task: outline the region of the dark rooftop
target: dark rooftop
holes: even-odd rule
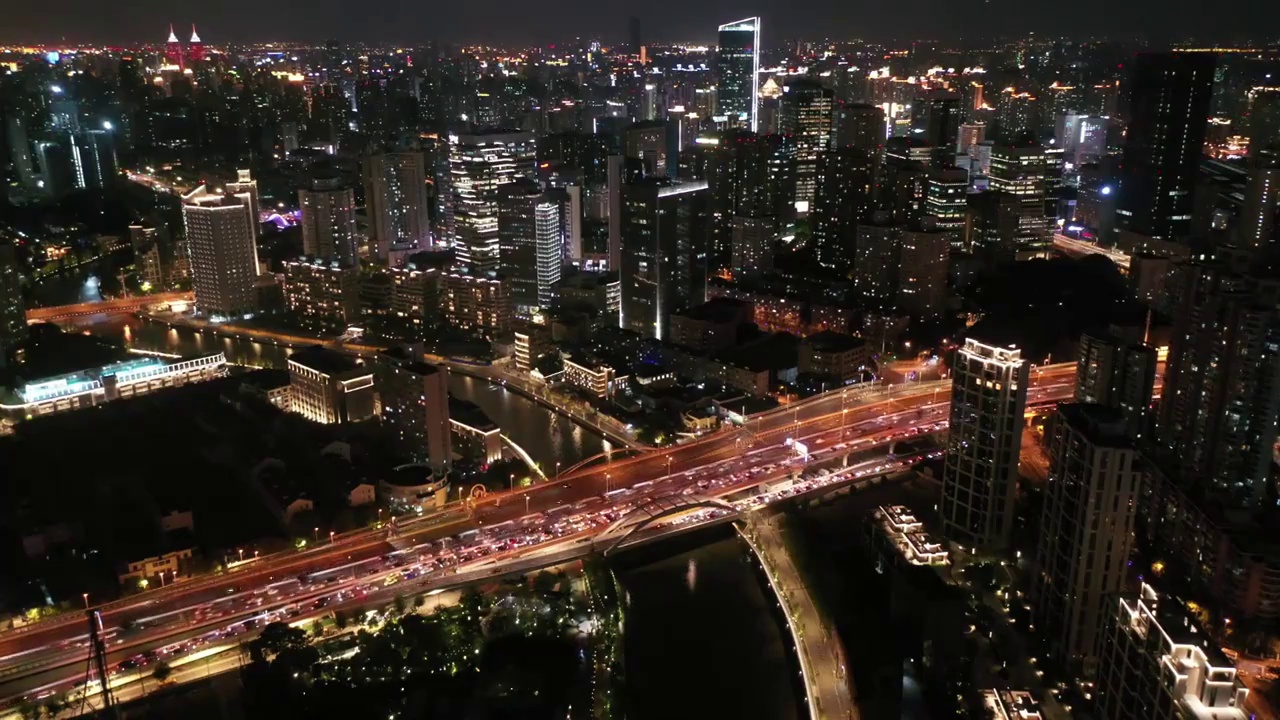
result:
[[[805,345],[821,352],[844,352],[856,349],[865,345],[865,340],[849,335],[832,331],[822,331],[808,336],[803,341]]]
[[[350,372],[359,368],[358,364],[348,356],[319,345],[314,345],[298,350],[289,356],[289,361],[300,364],[314,371],[331,376],[336,376]]]
[[[745,316],[746,309],[751,305],[747,301],[726,297],[718,297],[691,307],[682,312],[674,313],[678,316],[705,322],[722,323],[727,323]]]

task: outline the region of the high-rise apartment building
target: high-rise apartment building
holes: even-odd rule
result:
[[[814,80],[802,79],[787,83],[782,99],[780,124],[782,133],[793,136],[796,144],[796,206],[807,211],[815,196],[818,155],[831,147],[833,109],[833,96],[831,90]]]
[[[1126,427],[1124,416],[1116,409],[1094,404],[1061,404],[1047,427],[1046,444],[1050,470],[1039,523],[1030,598],[1038,634],[1047,639],[1050,656],[1064,663],[1096,659],[1100,630],[1116,594],[1125,587],[1141,479],[1137,464],[1137,454]]]
[[[7,355],[14,347],[26,338],[27,326],[21,289],[22,277],[12,242],[0,239],[0,365],[5,364]]]
[[[371,255],[384,265],[395,265],[397,257],[429,246],[431,241],[427,188],[428,176],[423,153],[405,150],[404,152],[381,152],[364,158],[362,171],[365,187],[365,201],[369,220]]]
[[[1184,241],[1191,235],[1193,195],[1206,134],[1216,62],[1212,53],[1173,52],[1138,55],[1132,64],[1129,119],[1119,171],[1117,229],[1163,240]]]
[[[721,25],[718,29],[718,45],[715,64],[717,85],[716,100],[716,115],[726,116],[732,125],[746,128],[754,132],[758,129],[759,86],[758,82],[761,22],[759,17],[752,17]]]
[[[378,354],[376,376],[383,422],[388,424],[399,450],[416,461],[430,464],[435,475],[444,476],[452,467],[452,457],[447,368],[425,364],[408,348],[393,348]]]
[[[966,548],[981,551],[998,551],[1008,547],[1014,520],[1017,468],[1021,444],[1029,367],[1016,345],[996,346],[969,337],[956,353],[952,389],[948,438],[940,513],[946,538]]]
[[[968,207],[967,201],[969,181],[969,175],[966,170],[954,167],[931,167],[926,174],[924,200],[922,214],[926,217],[932,217],[938,228],[948,233],[954,246],[959,247],[962,243]]]
[[[1223,654],[1213,636],[1198,624],[1177,598],[1161,596],[1143,582],[1138,593],[1113,600],[1112,610],[1102,630],[1101,652],[1098,665],[1096,706],[1102,720],[1147,720],[1154,717],[1163,720],[1246,720],[1254,716],[1244,707],[1249,692],[1243,685],[1233,662]]]
[[[500,266],[498,203],[500,186],[521,179],[535,180],[536,145],[533,133],[493,130],[450,137],[451,201],[454,234],[452,242],[460,264],[468,266],[478,273],[497,271]]]
[[[1211,261],[1184,264],[1165,283],[1171,302],[1173,327],[1154,437],[1162,464],[1170,476],[1240,507],[1254,507],[1265,496],[1280,410],[1280,281],[1253,273],[1251,252],[1223,247]]]
[[[874,206],[875,154],[851,145],[820,153],[816,165],[816,184],[814,202],[810,210],[809,220],[818,263],[847,274],[854,261],[857,225],[870,218]]]
[[[885,313],[908,315],[916,319],[928,322],[940,319],[945,309],[947,293],[947,275],[950,264],[950,238],[933,226],[914,228],[893,225],[868,223],[857,226],[857,252],[851,275],[855,288],[866,307]]]
[[[500,260],[500,272],[510,285],[511,299],[516,316],[528,318],[539,309],[549,308],[553,299],[552,285],[559,280],[563,259],[564,236],[562,204],[550,193],[544,193],[536,184],[529,182],[514,182],[503,187],[498,201]]]
[[[668,318],[672,312],[705,300],[707,226],[706,213],[709,185],[705,182],[673,183],[669,181],[645,181],[625,185],[623,189],[621,222],[622,244],[622,327],[638,332],[647,337],[664,338],[668,330]]]
[[[1104,405],[1118,410],[1124,418],[1126,430],[1132,440],[1141,439],[1146,426],[1146,419],[1151,408],[1157,364],[1156,350],[1143,342],[1142,327],[1113,327],[1104,331],[1087,331],[1080,337],[1074,398],[1077,403],[1092,403]]]
[[[1265,148],[1251,154],[1249,176],[1237,226],[1236,241],[1239,246],[1259,251],[1267,248],[1277,240],[1277,223],[1280,212],[1280,148]]]
[[[256,186],[251,192],[243,182],[235,184],[239,191],[234,193],[230,184],[224,194],[212,194],[203,184],[182,198],[182,207],[187,247],[189,254],[196,308],[204,315],[216,318],[236,318],[256,312],[258,306],[255,285],[260,271],[255,240],[257,227],[256,200]]]
[[[771,235],[778,236],[795,217],[794,204],[796,147],[793,139],[779,135],[758,135],[745,130],[732,131],[700,136],[695,142],[694,149],[686,153],[686,179],[706,180],[708,187],[709,234],[707,264],[711,271],[731,267],[733,230],[736,217],[749,219],[752,230],[768,226]]]
[[[337,260],[341,264],[351,267],[358,265],[357,247],[360,241],[356,223],[354,190],[337,175],[313,177],[309,186],[298,190],[304,251],[306,255],[316,258]]]

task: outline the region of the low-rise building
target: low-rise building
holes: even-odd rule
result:
[[[865,340],[848,335],[829,331],[824,331],[807,336],[801,341],[798,367],[799,371],[835,378],[841,382],[857,381],[870,362],[869,352]]]
[[[673,314],[670,319],[670,341],[698,352],[713,353],[735,345],[739,328],[743,325],[752,322],[754,308],[750,302],[722,296]]]
[[[926,532],[923,524],[908,507],[897,505],[878,507],[873,516],[883,539],[893,546],[903,561],[913,565],[931,566],[938,565],[945,565],[949,563],[949,552],[941,538],[936,537]]]
[[[476,274],[460,271],[445,273],[442,280],[443,294],[442,300],[446,322],[453,327],[471,332],[490,340],[508,332],[511,328],[512,308],[509,288],[501,276],[492,273]]]
[[[982,691],[983,707],[991,720],[1042,720],[1043,716],[1038,705],[1031,693],[1024,690],[1008,690],[986,689]]]
[[[359,422],[375,416],[375,383],[373,370],[354,361],[348,356],[317,345],[296,351],[287,359],[290,378],[290,410],[314,422],[329,424]]]
[[[564,369],[563,381],[597,398],[606,398],[612,396],[628,376],[625,371],[621,373],[608,363],[590,353],[581,352],[569,354],[562,354]]]
[[[449,398],[450,424],[453,434],[454,446],[461,456],[486,465],[502,460],[502,449],[501,430],[484,412],[479,406],[473,403],[455,398]]]

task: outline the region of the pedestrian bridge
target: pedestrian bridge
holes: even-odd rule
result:
[[[669,495],[653,499],[633,509],[609,525],[596,536],[593,543],[596,547],[603,547],[603,554],[610,554],[637,532],[663,519],[701,508],[723,510],[736,517],[739,512],[735,507],[723,501],[696,494],[686,496],[680,495]]]

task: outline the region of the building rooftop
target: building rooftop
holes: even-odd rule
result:
[[[498,427],[477,404],[450,396],[449,401],[449,407],[450,419],[466,426],[482,432],[497,431]]]
[[[988,689],[982,691],[984,706],[993,720],[1041,720],[1043,716],[1040,711],[1038,703],[1029,692],[1021,690],[1004,690]]]
[[[724,324],[744,317],[751,304],[742,300],[726,297],[718,297],[688,308],[681,312],[673,313],[676,316],[704,322]]]
[[[846,352],[860,348],[866,345],[865,340],[846,334],[828,330],[811,334],[804,339],[804,344],[810,348],[822,352]]]
[[[1078,403],[1067,403],[1058,406],[1058,411],[1071,427],[1082,434],[1092,443],[1099,446],[1111,448],[1132,448],[1133,444],[1126,431],[1126,419],[1119,409],[1098,404]]]
[[[360,366],[350,357],[341,353],[328,349],[320,345],[314,345],[298,350],[288,357],[289,363],[296,363],[316,372],[331,376],[335,376],[351,372]]]

